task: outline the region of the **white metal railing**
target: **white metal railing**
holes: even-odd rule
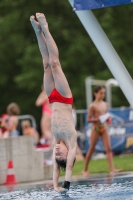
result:
[[[31,115],[27,115],[29,114],[25,115],[21,115],[17,116],[18,118],[18,120],[23,120],[21,121],[26,120],[30,120],[31,124],[31,125],[34,129],[35,131],[37,127],[35,118]],[[18,128],[17,128],[19,132],[20,136],[21,134],[21,126],[22,125],[18,124]],[[0,118],[0,123],[2,120],[2,118]]]
[[[35,118],[31,115],[19,115],[18,118],[19,120],[23,120],[27,119],[31,120],[32,123],[32,127],[36,129],[37,125],[36,127],[36,122]]]

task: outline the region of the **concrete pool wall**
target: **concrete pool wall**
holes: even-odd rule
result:
[[[18,183],[27,182],[40,181],[42,180],[51,179],[52,175],[52,166],[45,166],[44,168],[44,152],[41,151],[37,152],[33,144],[33,138],[29,136],[19,136],[21,137],[2,139],[0,139],[0,184],[2,184],[6,181],[7,171],[8,161],[11,160],[13,161],[14,169],[17,181]]]

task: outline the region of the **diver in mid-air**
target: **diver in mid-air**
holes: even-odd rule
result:
[[[49,31],[48,24],[44,15],[40,13],[36,13],[36,17],[38,21],[36,21],[34,16],[30,16],[30,20],[38,40],[39,48],[43,59],[44,71],[44,87],[49,99],[50,104],[52,109],[51,130],[54,136],[54,147],[53,154],[54,162],[53,179],[54,189],[60,193],[65,193],[69,190],[72,173],[72,169],[75,161],[77,145],[77,133],[75,129],[74,122],[72,114],[72,105],[73,99],[71,91],[69,85],[65,76],[62,70],[59,58],[58,48],[57,47],[54,40]],[[66,171],[64,185],[60,188],[58,185],[58,181],[60,173],[61,168]]]

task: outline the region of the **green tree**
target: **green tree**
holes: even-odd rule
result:
[[[97,79],[106,79],[113,77],[96,48],[87,34],[79,20],[66,0],[49,0],[31,1],[21,0],[17,1],[1,0],[0,3],[0,68],[0,89],[1,93],[0,98],[0,113],[5,112],[6,106],[13,101],[18,103],[21,109],[21,114],[26,114],[28,113],[34,115],[39,120],[42,110],[35,107],[35,101],[40,91],[43,80],[43,69],[41,56],[38,47],[37,40],[29,20],[30,15],[34,14],[37,12],[44,12],[48,21],[50,30],[56,42],[59,49],[62,67],[71,87],[74,96],[76,108],[79,109],[86,108],[85,89],[84,81],[86,77],[92,75]],[[126,66],[132,77],[133,75],[133,67],[132,69],[133,61],[132,53],[133,39],[132,37],[133,33],[133,20],[132,16],[133,10],[133,5],[124,5],[126,6],[113,7],[94,11],[94,13]],[[120,90],[114,89],[113,106],[128,105],[127,101]]]

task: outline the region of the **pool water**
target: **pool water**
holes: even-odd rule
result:
[[[111,179],[112,178],[95,179],[83,181],[78,181],[71,183],[70,191],[69,191],[68,195],[64,196],[62,196],[53,190],[53,186],[51,182],[43,185],[26,186],[25,188],[17,189],[13,191],[7,192],[1,191],[0,194],[0,200],[62,200],[113,200],[133,200],[133,177],[117,177],[119,178],[115,178]]]

